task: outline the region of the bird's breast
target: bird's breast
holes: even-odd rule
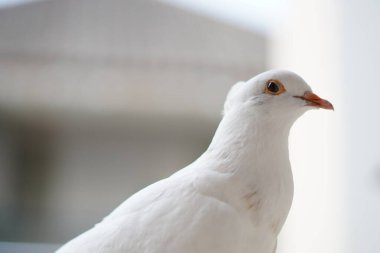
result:
[[[254,226],[261,226],[266,228],[276,235],[279,233],[284,223],[290,209],[293,197],[293,180],[291,171],[290,168],[282,168],[282,172],[272,173],[268,173],[263,175],[259,173],[253,178],[245,183],[238,194],[238,204],[249,221]]]

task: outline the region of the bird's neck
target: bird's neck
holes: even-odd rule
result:
[[[288,138],[290,129],[293,122],[286,120],[278,120],[274,121],[267,117],[263,121],[261,115],[227,114],[221,121],[212,141],[204,156],[210,158],[220,165],[214,167],[219,170],[227,170],[224,172],[232,172],[243,171],[240,173],[250,173],[254,170],[261,167],[278,167],[275,163],[281,163],[289,164],[288,151]]]

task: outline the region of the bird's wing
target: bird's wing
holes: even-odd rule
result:
[[[154,208],[162,205],[160,198],[168,192],[172,186],[168,179],[164,179],[149,186],[136,193],[126,200],[109,215],[89,230],[70,241],[58,250],[57,253],[74,253],[79,252],[83,253],[90,252],[94,253],[101,252],[118,252],[116,249],[120,246],[121,243],[130,241],[133,236],[131,231],[135,231],[141,217],[147,216],[151,216]],[[119,237],[122,231],[125,232],[125,238],[121,239]]]
[[[241,228],[242,222],[239,213],[227,203],[206,194],[202,193],[195,189],[192,174],[185,174],[168,178],[151,185],[130,197],[101,222],[91,229],[69,242],[57,251],[57,253],[119,253],[123,252],[134,253],[144,252],[149,253],[158,253],[179,252],[183,253],[198,252],[219,253],[236,252],[238,242],[244,235]]]

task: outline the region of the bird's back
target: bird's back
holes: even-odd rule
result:
[[[143,252],[150,253],[168,253],[173,252],[192,253],[196,252],[203,253],[252,252],[253,246],[257,253],[266,252],[273,246],[276,236],[269,231],[253,225],[247,215],[236,204],[221,197],[225,195],[223,191],[223,184],[213,172],[196,173],[190,169],[151,185],[130,197],[101,222],[88,231],[69,242],[57,251],[57,253],[139,253]],[[210,177],[216,179],[210,181]],[[209,192],[209,188],[214,190]]]

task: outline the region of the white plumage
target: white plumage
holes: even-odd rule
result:
[[[277,236],[284,223],[291,205],[293,193],[293,180],[288,155],[288,136],[291,126],[298,117],[310,108],[318,108],[333,109],[331,104],[313,94],[304,80],[292,72],[280,70],[273,70],[261,74],[246,82],[240,82],[233,86],[226,99],[223,118],[208,149],[196,161],[169,177],[153,184],[134,194],[94,227],[69,242],[59,249],[56,253],[271,253],[275,251]]]

